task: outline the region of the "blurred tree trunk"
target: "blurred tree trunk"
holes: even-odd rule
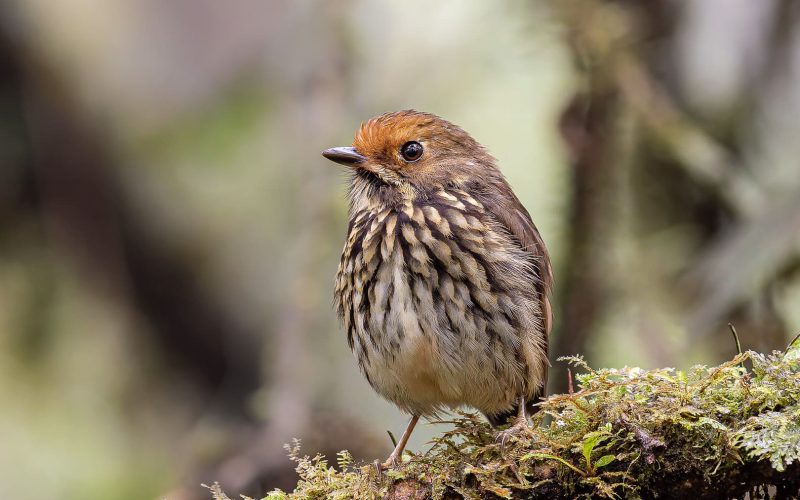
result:
[[[248,342],[259,337],[245,332],[202,292],[191,270],[186,268],[187,259],[159,246],[146,225],[132,217],[127,194],[121,187],[116,175],[118,168],[108,145],[108,138],[78,105],[55,73],[18,33],[10,34],[6,23],[0,23],[0,64],[3,68],[4,101],[20,104],[19,114],[8,113],[6,126],[15,130],[21,150],[4,165],[4,172],[14,172],[13,182],[3,186],[10,198],[3,198],[3,231],[12,237],[15,233],[14,225],[34,220],[41,231],[39,236],[52,251],[52,259],[65,257],[99,294],[114,297],[124,314],[132,313],[126,321],[134,321],[133,311],[138,309],[152,320],[153,339],[166,358],[166,366],[187,374],[209,401],[214,401],[219,409],[243,415],[247,396],[260,384],[258,348]],[[232,359],[223,355],[234,343],[239,351]]]
[[[572,183],[569,250],[559,279],[561,307],[552,351],[553,357],[592,352],[612,329],[629,332],[634,320],[638,337],[630,341],[649,352],[649,357],[658,364],[672,364],[671,345],[689,353],[703,347],[721,360],[732,351],[716,347],[730,344],[727,322],[738,325],[745,347],[766,350],[784,348],[789,333],[771,297],[780,284],[796,282],[791,270],[797,268],[800,227],[800,188],[787,186],[788,195],[771,196],[761,180],[754,177],[741,152],[758,143],[757,130],[751,123],[753,116],[772,105],[760,86],[775,86],[774,80],[786,79],[789,58],[797,54],[792,37],[800,9],[792,2],[777,2],[766,27],[750,25],[752,31],[764,30],[770,37],[756,59],[765,71],[754,71],[754,80],[742,83],[731,99],[720,113],[687,108],[692,96],[678,82],[682,61],[677,38],[694,13],[691,9],[660,1],[641,3],[618,1],[578,0],[560,3],[557,9],[567,28],[567,37],[583,84],[562,116],[561,128],[570,156]],[[551,388],[558,393],[566,390],[567,378],[555,368]],[[682,318],[682,325],[669,318]]]
[[[563,305],[558,322],[558,331],[552,351],[555,359],[562,356],[585,352],[586,343],[596,327],[600,315],[607,305],[610,292],[609,280],[613,279],[605,268],[602,249],[608,245],[609,228],[613,221],[609,216],[615,168],[612,137],[620,105],[614,91],[609,89],[591,89],[584,95],[576,96],[562,117],[561,127],[571,155],[572,173],[572,196],[569,240],[566,246],[569,250],[565,258],[565,272],[558,282],[562,285],[559,301]],[[567,377],[560,376],[551,381],[551,391],[562,392],[567,391]]]

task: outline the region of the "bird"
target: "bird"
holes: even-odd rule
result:
[[[378,394],[412,417],[382,468],[396,467],[419,417],[433,418],[448,410],[469,406],[483,413],[494,427],[512,424],[498,434],[504,441],[529,429],[528,417],[544,394],[548,370],[548,336],[553,322],[550,295],[553,279],[549,255],[542,237],[487,149],[461,128],[436,115],[413,110],[385,113],[361,123],[351,146],[326,149],[321,155],[349,169],[349,220],[344,246],[335,279],[334,304],[362,374]]]

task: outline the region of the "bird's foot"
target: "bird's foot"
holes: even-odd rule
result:
[[[416,424],[419,419],[419,415],[413,415],[408,424],[400,440],[396,445],[394,449],[386,461],[380,464],[376,463],[379,469],[380,470],[384,470],[397,467],[402,460],[403,452],[410,436]]]
[[[496,440],[501,446],[504,449],[508,441],[512,438],[518,438],[521,436],[527,436],[531,435],[531,429],[526,419],[524,420],[517,420],[513,425],[497,434]]]
[[[396,468],[400,464],[401,460],[401,456],[393,452],[385,461],[381,463],[377,459],[374,463],[377,469],[381,471]]]
[[[376,459],[372,464],[373,468],[374,468],[377,480],[379,482],[383,481],[384,476],[383,475],[384,471],[396,468],[399,464],[401,460],[394,452],[383,463]]]

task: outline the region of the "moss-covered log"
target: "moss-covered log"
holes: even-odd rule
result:
[[[718,367],[697,366],[685,372],[669,368],[649,371],[635,368],[593,370],[579,358],[568,359],[586,372],[577,376],[579,390],[571,394],[554,395],[543,402],[529,434],[502,446],[495,440],[495,433],[480,417],[462,412],[452,421],[454,428],[436,440],[430,450],[420,455],[407,454],[401,467],[380,474],[373,465],[355,465],[347,452],[340,453],[335,468],[322,457],[301,457],[298,444],[288,448],[301,478],[294,492],[271,491],[266,498],[393,498],[397,499],[452,498],[739,498],[797,498],[800,493],[800,348],[766,355],[749,351]],[[227,498],[216,485],[211,489],[218,500]]]

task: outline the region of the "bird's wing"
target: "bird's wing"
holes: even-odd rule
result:
[[[494,216],[497,222],[508,231],[525,252],[530,254],[536,277],[535,285],[543,316],[545,333],[549,335],[553,323],[552,310],[549,296],[553,281],[552,269],[549,255],[543,240],[538,230],[532,221],[528,212],[520,202],[505,180],[500,178],[492,186],[481,188],[471,189],[470,194],[479,201],[490,214]]]
[[[549,336],[553,323],[552,309],[549,297],[553,281],[552,269],[549,255],[543,240],[529,214],[503,178],[499,177],[488,185],[478,187],[474,186],[469,191],[472,196],[483,205],[485,209],[501,227],[505,228],[512,237],[530,257],[535,276],[534,284],[542,313],[543,325],[545,336]],[[526,404],[527,414],[532,414],[539,410],[536,404],[545,395],[549,363],[544,362],[543,385]],[[517,409],[513,407],[510,411],[496,415],[487,415],[493,426],[503,423],[516,414]],[[548,352],[548,342],[543,345],[545,357]]]

